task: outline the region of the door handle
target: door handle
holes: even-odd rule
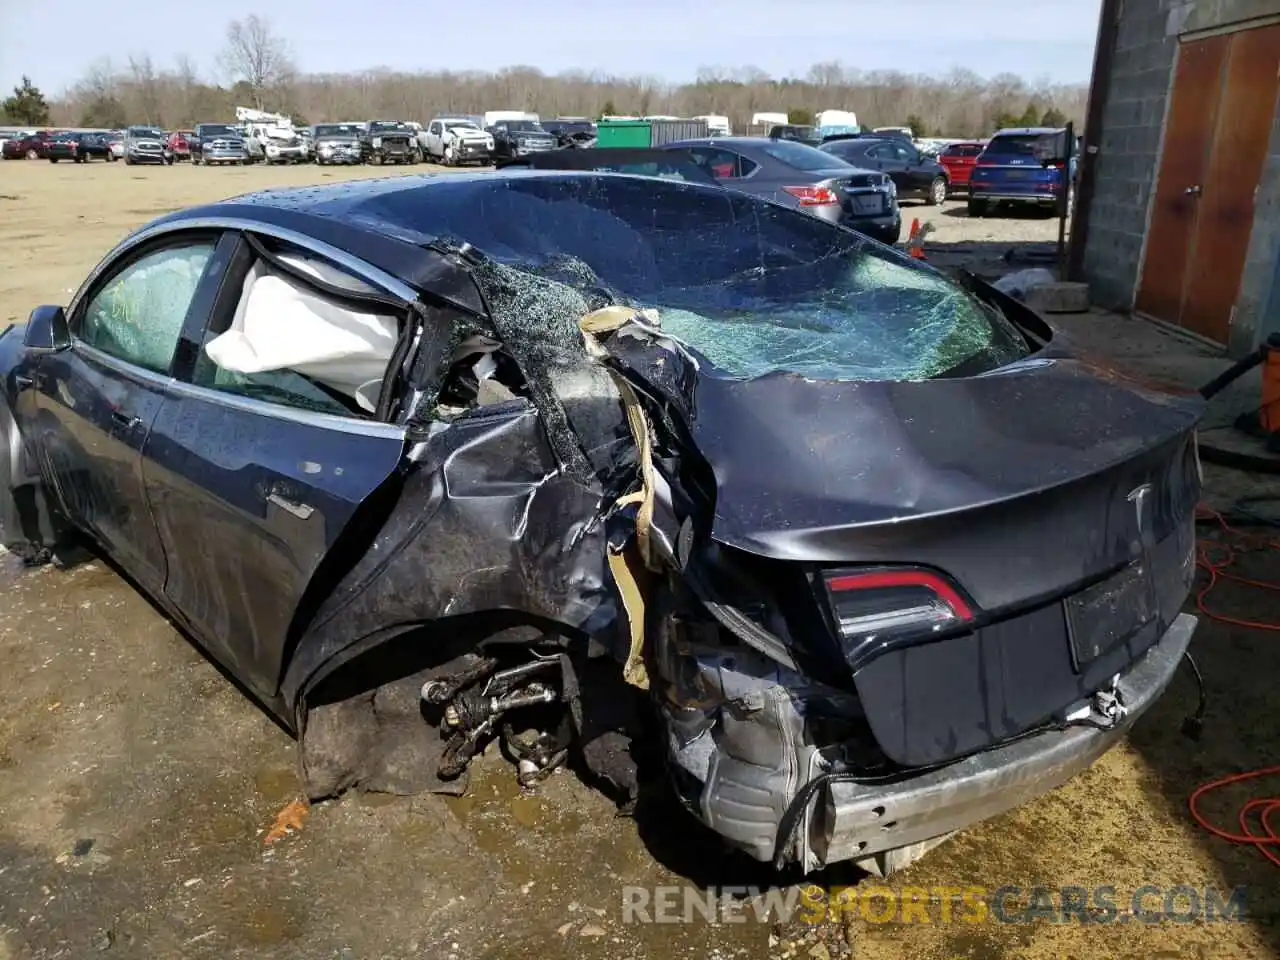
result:
[[[34,380],[26,375],[20,374],[15,374],[14,379],[15,384],[20,390],[34,386]]]
[[[111,420],[116,425],[130,430],[140,424],[140,418],[133,416],[118,410],[113,410],[111,414]]]
[[[267,497],[268,502],[273,504],[300,519],[307,520],[314,513],[314,509],[311,505],[297,502],[286,498],[277,491],[273,490]]]
[[[1197,184],[1187,188],[1183,191],[1185,195],[1194,196],[1198,196],[1202,194],[1202,186]]]

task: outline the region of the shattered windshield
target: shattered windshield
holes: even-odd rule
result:
[[[1012,324],[951,281],[855,234],[809,216],[734,192],[667,181],[589,174],[492,178],[375,201],[376,215],[416,231],[467,241],[492,258],[540,276],[529,280],[530,291],[547,288],[547,276],[592,301],[613,301],[658,309],[662,328],[686,343],[727,377],[748,379],[782,371],[827,380],[886,380],[932,378],[959,369],[969,374],[1001,366],[1024,355],[1027,347]]]

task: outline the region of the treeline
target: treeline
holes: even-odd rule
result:
[[[374,69],[358,73],[308,74],[297,72],[287,44],[265,20],[252,16],[229,24],[219,63],[225,82],[216,82],[201,74],[189,57],[179,56],[170,67],[159,67],[147,56],[129,57],[125,63],[104,59],[90,66],[81,80],[49,102],[50,122],[60,125],[118,127],[137,122],[178,129],[202,121],[230,120],[236,105],[248,105],[291,114],[298,122],[386,118],[424,121],[444,113],[476,114],[495,109],[527,109],[547,117],[616,114],[728,115],[736,130],[745,131],[753,112],[789,112],[798,122],[822,109],[853,109],[865,125],[910,125],[919,135],[980,137],[1003,125],[1082,122],[1089,90],[1085,84],[1031,83],[1008,72],[986,79],[969,70],[955,69],[941,75],[861,70],[838,63],[814,64],[803,78],[774,79],[755,67],[701,69],[693,83],[670,84],[653,77],[619,77],[593,73],[546,74],[532,67],[514,66],[489,72],[401,71]]]

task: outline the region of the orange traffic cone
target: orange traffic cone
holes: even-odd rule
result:
[[[909,256],[918,259],[925,259],[923,252],[923,244],[924,236],[919,219],[914,218],[911,226],[907,243],[907,252]]]

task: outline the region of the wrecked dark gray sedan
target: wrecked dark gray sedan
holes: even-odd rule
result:
[[[1116,743],[1169,684],[1197,622],[1180,611],[1191,584],[1199,401],[1154,393],[1091,364],[1027,308],[967,274],[955,280],[820,218],[714,187],[613,174],[521,172],[385,180],[254,194],[166,216],[127,238],[96,268],[66,307],[45,306],[0,336],[0,528],[5,546],[32,562],[71,561],[79,543],[100,550],[298,737],[301,778],[313,800],[349,790],[462,792],[472,757],[497,738],[527,786],[567,760],[625,805],[656,783],[731,845],[760,860],[811,870],[845,860],[888,874],[951,833],[1057,787]]]

